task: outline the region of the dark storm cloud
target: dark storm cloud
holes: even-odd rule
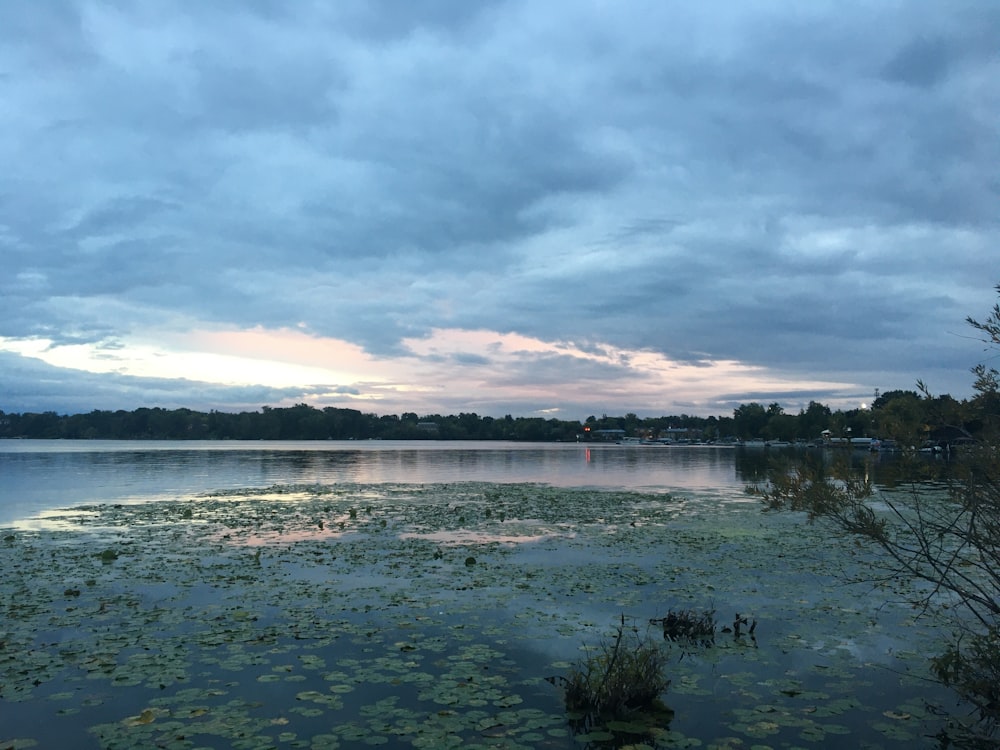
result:
[[[597,352],[634,347],[688,363],[732,359],[799,378],[863,383],[896,376],[904,387],[925,372],[954,372],[947,389],[956,390],[974,356],[953,331],[992,304],[997,239],[1000,79],[1000,11],[988,0],[903,5],[631,2],[614,7],[592,4],[413,2],[134,4],[56,1],[0,5],[0,162],[6,166],[0,181],[0,336],[111,344],[155,324],[290,328],[354,342],[375,355],[405,354],[405,341],[443,328],[518,333]],[[569,363],[539,358],[510,380],[556,380]],[[481,353],[459,353],[455,366],[481,367]],[[111,393],[128,382],[101,375]]]

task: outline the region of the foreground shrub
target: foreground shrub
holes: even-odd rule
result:
[[[626,628],[624,615],[612,640],[603,642],[594,653],[573,667],[567,676],[561,679],[567,710],[592,720],[605,721],[626,718],[637,712],[664,709],[660,697],[670,684],[665,674],[667,656],[654,641],[640,634],[635,627]]]
[[[800,460],[789,466],[773,466],[766,487],[756,489],[763,499],[765,509],[803,511],[810,519],[832,522],[835,529],[849,532],[870,543],[877,554],[873,571],[873,581],[914,581],[914,606],[946,616],[955,633],[942,654],[931,659],[932,674],[975,708],[969,722],[960,722],[941,743],[973,748],[1000,746],[1000,372],[981,363],[974,368],[976,397],[968,404],[963,424],[951,424],[945,412],[933,423],[963,437],[949,451],[949,475],[932,489],[916,484],[910,493],[882,493],[870,483],[867,473],[858,473],[845,458],[827,467],[822,461]],[[990,348],[1000,348],[1000,303],[984,322],[968,319]],[[920,444],[913,435],[894,435],[903,444]],[[928,402],[934,401],[925,385],[917,383]]]

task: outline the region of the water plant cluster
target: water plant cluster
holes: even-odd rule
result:
[[[671,681],[667,678],[668,654],[653,641],[642,635],[634,625],[627,627],[624,614],[613,636],[603,642],[571,668],[566,676],[560,675],[547,679],[562,688],[569,719],[576,732],[589,742],[614,741],[614,731],[645,737],[661,724],[669,724],[672,713],[661,699]]]
[[[664,639],[675,642],[693,643],[708,646],[714,643],[717,624],[714,610],[706,610],[698,611],[689,609],[677,611],[670,610],[663,618],[653,618],[650,622],[661,627]],[[733,625],[738,625],[742,618],[737,614]]]
[[[817,530],[782,516],[763,516],[754,502],[724,492],[687,495],[462,483],[442,485],[298,485],[221,492],[171,501],[75,507],[0,531],[0,612],[0,747],[333,748],[360,746],[488,748],[822,746],[836,738],[892,748],[934,732],[947,692],[935,693],[920,681],[936,628],[904,607],[883,607],[887,592],[850,590],[834,572],[869,565],[862,549],[840,554]],[[711,648],[699,648],[624,627],[678,613],[715,611],[717,603],[762,621],[757,644],[719,631]],[[557,675],[598,697],[592,711],[547,680]],[[639,694],[611,681],[618,664],[648,678]]]

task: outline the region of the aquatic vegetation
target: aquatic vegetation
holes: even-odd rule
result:
[[[871,744],[890,736],[920,737],[936,720],[926,709],[927,691],[877,665],[920,676],[935,628],[902,608],[874,609],[885,597],[848,589],[830,574],[831,566],[865,565],[864,557],[833,558],[818,530],[776,517],[763,518],[754,506],[718,493],[680,498],[661,494],[469,483],[433,485],[294,485],[233,491],[171,501],[73,508],[2,537],[0,588],[0,746],[178,747],[345,747],[365,742],[401,747],[565,748],[625,741],[659,748],[744,743],[820,745],[844,731]],[[614,623],[662,619],[665,601],[696,624],[715,600],[735,602],[768,623],[759,648],[719,637],[711,649],[677,649],[672,642],[624,628],[615,662],[646,678],[647,689],[626,694],[624,683],[614,687],[602,710],[635,708],[668,678],[673,720],[664,709],[635,710],[574,735],[584,717],[569,720],[563,696],[544,680],[614,651],[613,639],[579,657],[581,646]],[[101,559],[107,549],[119,556],[111,565]]]
[[[935,676],[977,710],[979,720],[953,732],[949,741],[971,747],[1000,741],[1000,580],[1000,465],[994,445],[967,447],[954,468],[955,478],[940,484],[934,491],[919,487],[877,490],[863,473],[842,460],[829,467],[813,462],[774,466],[765,486],[756,490],[766,510],[802,512],[825,527],[850,534],[869,550],[873,563],[869,569],[855,573],[853,580],[895,581],[901,595],[920,611],[947,615],[953,638],[930,663]]]
[[[566,675],[547,678],[551,683],[561,687],[567,711],[575,729],[588,742],[615,738],[615,731],[644,736],[654,726],[662,722],[668,723],[672,712],[663,704],[661,697],[671,682],[666,676],[667,654],[650,638],[641,635],[635,626],[626,627],[624,614],[613,637],[603,642],[586,657],[573,666]]]
[[[714,643],[716,628],[715,610],[704,610],[698,611],[689,609],[676,611],[670,609],[664,617],[651,619],[649,623],[662,626],[664,640],[707,645]],[[737,614],[737,623],[741,619]]]

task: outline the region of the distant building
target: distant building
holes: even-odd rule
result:
[[[418,430],[424,431],[429,433],[436,434],[439,432],[439,425],[435,422],[422,421],[424,422],[418,422],[416,426]]]
[[[608,441],[617,440],[625,436],[626,432],[624,429],[598,429],[596,430],[591,430],[590,433],[595,439]]]
[[[692,440],[701,438],[702,430],[698,429],[674,427],[659,430],[659,440],[682,441]]]

